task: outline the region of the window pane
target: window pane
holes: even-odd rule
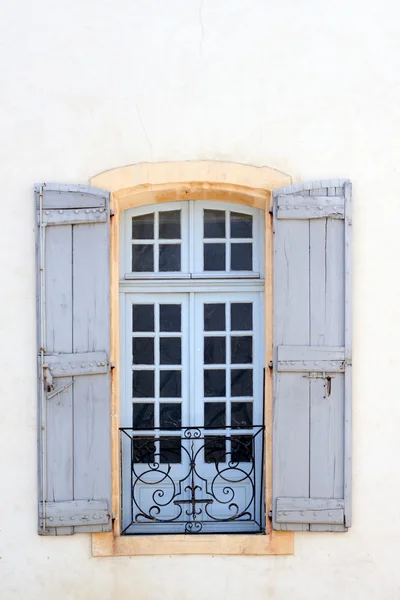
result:
[[[250,427],[253,425],[253,404],[250,402],[232,402],[231,407],[231,426],[243,428]]]
[[[252,330],[253,326],[252,311],[252,303],[231,303],[231,331],[243,331]]]
[[[181,371],[176,370],[166,371],[162,370],[160,373],[160,397],[165,398],[181,398]]]
[[[154,213],[144,215],[135,217],[132,218],[132,239],[154,239]]]
[[[204,331],[225,331],[225,304],[204,304]]]
[[[154,438],[147,438],[140,437],[136,438],[132,438],[132,459],[133,463],[154,463],[155,449]]]
[[[160,428],[165,430],[180,429],[181,427],[181,404],[175,403],[160,403]]]
[[[225,462],[226,446],[225,442],[225,438],[221,436],[205,436],[204,443],[204,458],[206,463],[216,463]]]
[[[204,238],[225,238],[225,211],[212,210],[204,209]]]
[[[226,382],[225,369],[219,369],[215,370],[207,369],[204,372],[204,397],[224,397],[226,394]]]
[[[176,437],[160,437],[160,463],[166,464],[165,463],[175,464],[181,462],[181,442],[180,438],[175,436]]]
[[[248,215],[239,213],[231,212],[230,217],[231,234],[230,235],[231,238],[252,238],[252,223],[253,219],[251,215]]]
[[[226,426],[226,407],[225,402],[206,402],[204,405],[204,427],[210,429],[214,429]]]
[[[181,332],[181,304],[160,304],[160,332]]]
[[[243,243],[239,244],[231,243],[231,271],[253,271],[252,258],[252,243]]]
[[[231,459],[234,462],[251,462],[253,457],[253,440],[252,436],[246,435],[241,436],[232,436],[231,440],[231,452],[232,450]]]
[[[217,243],[205,243],[204,246],[204,271],[225,271],[225,244]]]
[[[226,360],[226,342],[225,337],[204,337],[204,364],[224,364]]]
[[[132,424],[133,429],[150,429],[154,428],[154,405],[149,403],[138,403],[134,402],[133,405],[132,421],[133,425]]]
[[[154,304],[134,304],[132,306],[133,332],[154,332]]]
[[[154,249],[153,245],[134,244],[132,247],[132,272],[154,272]]]
[[[177,210],[175,211],[163,211],[159,212],[159,239],[180,239],[181,235],[181,231],[180,218],[181,210]]]
[[[252,363],[253,358],[252,345],[252,336],[231,336],[231,363],[234,364]]]
[[[180,244],[160,244],[159,249],[159,272],[176,272],[181,270],[181,248]]]
[[[160,338],[160,365],[181,365],[181,338],[176,337],[174,338]]]
[[[139,338],[133,338],[132,342],[133,364],[154,364],[154,338],[143,337]]]
[[[133,370],[133,398],[154,398],[154,370]]]
[[[231,372],[231,397],[246,396],[252,396],[253,392],[253,371],[249,369],[233,369]]]

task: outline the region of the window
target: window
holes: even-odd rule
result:
[[[351,183],[340,180],[319,181],[287,186],[287,176],[268,169],[215,163],[131,166],[95,177],[95,187],[43,183],[36,187],[37,220],[39,435],[39,534],[56,536],[92,532],[92,552],[97,556],[149,554],[285,554],[293,552],[293,531],[346,531],[351,524]],[[144,517],[134,518],[134,491],[138,491]],[[175,497],[176,483],[188,477],[191,484]],[[219,503],[207,493],[208,477],[213,478],[212,493],[226,501]],[[222,490],[214,479],[233,470]],[[158,484],[152,478],[157,469],[167,469]],[[259,452],[265,426],[265,452]],[[170,510],[164,521],[154,517]],[[263,259],[265,214],[265,266]],[[186,535],[207,532],[220,535]],[[150,533],[168,533],[161,538]],[[243,481],[236,477],[242,469]]]
[[[191,201],[126,210],[121,223],[121,291],[123,378],[121,401],[122,499],[122,534],[178,533],[261,532],[265,526],[263,511],[263,373],[264,366],[263,253],[264,211],[234,204]]]

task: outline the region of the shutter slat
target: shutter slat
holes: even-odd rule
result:
[[[86,186],[48,184],[36,187],[36,199],[38,211],[38,269],[42,263],[45,286],[39,285],[38,309],[41,320],[39,331],[44,330],[43,358],[39,349],[40,433],[40,471],[39,484],[41,488],[39,509],[40,523],[39,533],[47,535],[64,535],[78,532],[111,531],[111,519],[75,519],[72,525],[67,508],[72,506],[71,502],[106,502],[107,514],[111,513],[110,440],[110,395],[109,352],[110,345],[109,272],[109,193]],[[85,215],[94,215],[94,223],[86,224],[74,220],[83,206]],[[52,510],[57,511],[58,519],[49,520]],[[40,229],[45,234],[41,243]],[[58,215],[49,222],[51,214]],[[42,380],[44,393],[42,397]]]
[[[273,525],[276,529],[327,531],[344,531],[349,523],[347,517],[350,501],[350,471],[347,456],[350,451],[350,392],[347,375],[351,365],[351,350],[346,341],[347,321],[350,304],[345,301],[349,292],[349,256],[346,252],[346,234],[348,223],[349,183],[338,180],[329,180],[294,185],[274,192],[274,338],[275,352],[273,442]],[[330,501],[344,499],[344,509],[331,516],[327,513],[319,514],[318,519],[309,513],[303,499],[324,498]],[[277,498],[298,498],[301,515],[277,515]]]
[[[104,276],[104,270],[108,272],[109,262],[109,240],[107,227],[96,224],[87,224],[74,226],[73,250],[74,262],[74,352],[92,352],[109,347],[110,310],[109,306],[110,280]],[[78,377],[75,384],[76,391],[81,399],[80,405],[75,407],[74,451],[74,489],[76,498],[103,498],[103,491],[110,473],[111,452],[104,454],[102,449],[109,440],[110,405],[101,401],[104,390],[104,375]],[[101,526],[82,526],[82,531],[102,531]],[[92,253],[87,252],[89,246]]]

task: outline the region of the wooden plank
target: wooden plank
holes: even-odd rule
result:
[[[273,434],[274,438],[273,459],[273,482],[274,496],[294,496],[298,495],[305,496],[309,494],[309,380],[296,373],[286,373],[277,375],[276,389],[274,405]],[[309,530],[308,525],[295,525],[293,530]],[[285,524],[278,524],[274,518],[274,528],[286,530]],[[273,510],[276,516],[276,506]]]
[[[96,222],[107,222],[107,217],[106,210],[103,206],[102,208],[85,208],[77,209],[79,208],[71,209],[47,210],[43,211],[43,222],[48,226],[53,226],[80,224]]]
[[[73,279],[74,283],[73,328],[73,352],[92,352],[103,351],[109,348],[110,334],[109,293],[110,293],[108,224],[74,225],[73,244]],[[75,378],[74,391],[74,490],[75,498],[95,499],[106,498],[110,503],[110,464],[111,460],[110,439],[110,382],[108,373]],[[87,531],[105,531],[108,526],[88,526]],[[85,527],[80,527],[80,531],[86,531]]]
[[[344,488],[345,510],[345,522],[347,527],[351,526],[352,520],[351,486],[352,478],[352,371],[352,312],[351,308],[352,288],[352,192],[351,182],[346,182],[344,186],[346,205],[346,213],[344,239],[345,243],[345,323],[345,352],[347,364],[345,374],[344,419]]]
[[[327,220],[310,222],[310,297],[311,305],[310,344],[333,346],[344,345],[344,245],[343,235],[344,221]],[[343,497],[343,400],[343,376],[339,374],[330,379],[310,379],[310,496],[330,498]],[[326,525],[311,525],[311,531],[327,531]],[[343,531],[343,521],[339,524],[332,524],[332,531]],[[344,371],[344,348],[342,348],[342,361],[340,370]]]
[[[284,221],[275,224],[274,253],[274,333],[275,361],[277,361],[277,347],[281,345],[306,346],[309,342],[309,225],[307,221]],[[275,370],[274,377],[273,455],[273,496],[307,495],[309,488],[309,381],[299,373],[280,373]],[[285,524],[277,524],[275,517],[275,505],[273,505],[273,528],[286,529]],[[309,526],[300,524],[292,526],[296,530],[307,530]]]
[[[68,184],[47,183],[43,185],[43,209],[66,209],[106,207],[107,201],[108,193],[103,190],[90,187],[86,185]],[[34,187],[38,191],[40,186],[38,185]],[[38,205],[39,200],[37,200],[37,209]]]
[[[45,362],[49,367],[52,377],[69,377],[83,375],[94,375],[108,372],[108,357],[105,351],[74,353],[52,354],[45,354]]]
[[[339,372],[344,371],[344,347],[310,346],[278,346],[277,351],[277,367],[278,371],[323,372]]]
[[[111,519],[111,517],[107,501],[95,500],[97,501],[83,500],[77,501],[70,501],[50,502],[46,504],[46,522],[49,527],[53,527],[58,526],[65,527],[66,523],[71,523],[74,527],[85,526],[92,524],[96,525],[101,524],[107,524]],[[44,507],[40,506],[40,516],[42,517]]]
[[[45,350],[50,353],[57,352],[70,352],[72,347],[72,226],[64,226],[59,228],[46,230],[45,263],[46,303],[45,301],[46,323]],[[46,448],[47,480],[46,499],[52,501],[69,499],[73,497],[73,443],[73,421],[72,390],[70,386],[64,391],[46,402],[47,421],[46,432]],[[56,388],[60,389],[71,384],[73,380],[69,377],[58,379]],[[72,534],[74,528],[63,526],[62,530],[56,529],[52,533]]]

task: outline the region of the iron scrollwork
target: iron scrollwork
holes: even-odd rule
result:
[[[188,427],[173,433],[156,429],[144,431],[130,428],[121,428],[122,460],[130,460],[130,522],[125,525],[122,533],[129,534],[140,533],[144,524],[153,524],[152,533],[194,533],[250,531],[263,532],[263,457],[264,451],[263,426],[254,426],[243,433],[229,427],[221,431],[210,432],[201,427]]]

